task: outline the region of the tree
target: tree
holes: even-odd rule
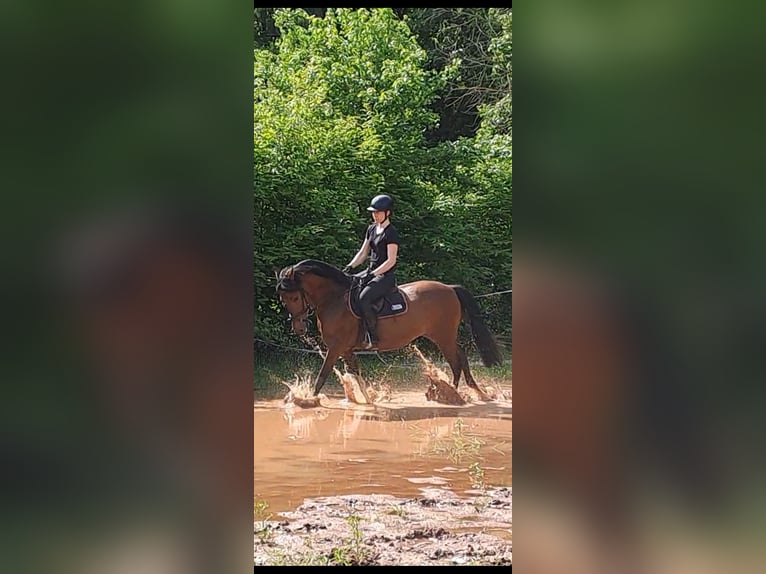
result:
[[[327,9],[322,18],[300,9],[275,9],[271,14],[277,33],[275,41],[254,50],[254,148],[256,337],[279,341],[288,336],[273,290],[273,270],[309,257],[343,266],[357,250],[369,219],[365,209],[373,195],[386,192],[395,198],[394,217],[403,239],[398,276],[400,283],[421,278],[462,284],[476,293],[510,288],[511,275],[511,149],[511,139],[501,122],[485,122],[473,137],[435,143],[426,137],[439,121],[433,104],[451,89],[458,68],[456,64],[436,69],[406,21],[390,9]],[[488,308],[501,310],[489,321],[498,331],[510,333],[510,307],[487,300]],[[495,42],[491,47],[497,72],[510,62],[510,42]],[[481,109],[502,119],[510,108],[492,107],[496,100]]]

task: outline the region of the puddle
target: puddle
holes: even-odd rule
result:
[[[422,478],[408,478],[407,480],[415,484],[422,484],[445,485],[449,483],[447,479],[437,476],[432,476],[434,477]]]
[[[507,541],[512,541],[512,534],[511,529],[505,528],[490,528],[483,526],[478,526],[474,527],[457,527],[452,530],[453,534],[470,533],[479,533],[491,535]],[[464,520],[470,520],[467,516]]]
[[[422,497],[424,484],[461,494],[471,489],[476,470],[469,472],[470,463],[479,462],[482,481],[488,485],[511,486],[512,472],[511,455],[512,433],[511,404],[502,402],[480,403],[456,407],[427,402],[421,393],[397,393],[396,399],[384,405],[359,405],[342,402],[342,395],[325,399],[322,407],[312,409],[286,408],[282,401],[256,401],[254,406],[254,490],[256,500],[266,501],[273,514],[295,510],[308,498],[355,494],[366,495],[383,494],[401,497]]]

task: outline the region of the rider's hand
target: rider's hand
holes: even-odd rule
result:
[[[360,285],[364,285],[371,276],[369,269],[364,269],[359,272],[351,275],[356,279]]]

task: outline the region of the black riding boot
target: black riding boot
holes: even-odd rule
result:
[[[367,331],[368,341],[369,343],[365,345],[369,348],[377,347],[378,343],[377,330],[377,317],[374,312],[370,312],[364,314],[364,323]]]

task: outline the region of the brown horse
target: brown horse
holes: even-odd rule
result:
[[[465,352],[457,341],[459,323],[464,317],[469,324],[484,365],[491,366],[502,363],[501,352],[494,337],[482,319],[480,309],[473,296],[464,287],[423,280],[400,285],[408,300],[408,312],[379,320],[377,328],[379,341],[377,348],[380,352],[400,349],[421,336],[429,339],[437,345],[449,364],[453,374],[453,385],[456,389],[462,372],[468,385],[484,396],[472,376]],[[327,350],[322,367],[314,383],[314,395],[318,394],[336,362],[342,357],[351,372],[359,376],[359,367],[353,352],[361,348],[362,322],[349,310],[349,300],[352,284],[352,278],[333,266],[316,260],[305,260],[281,270],[278,275],[277,293],[290,315],[293,333],[303,336],[306,332],[305,321],[311,311],[315,311],[319,330]]]

